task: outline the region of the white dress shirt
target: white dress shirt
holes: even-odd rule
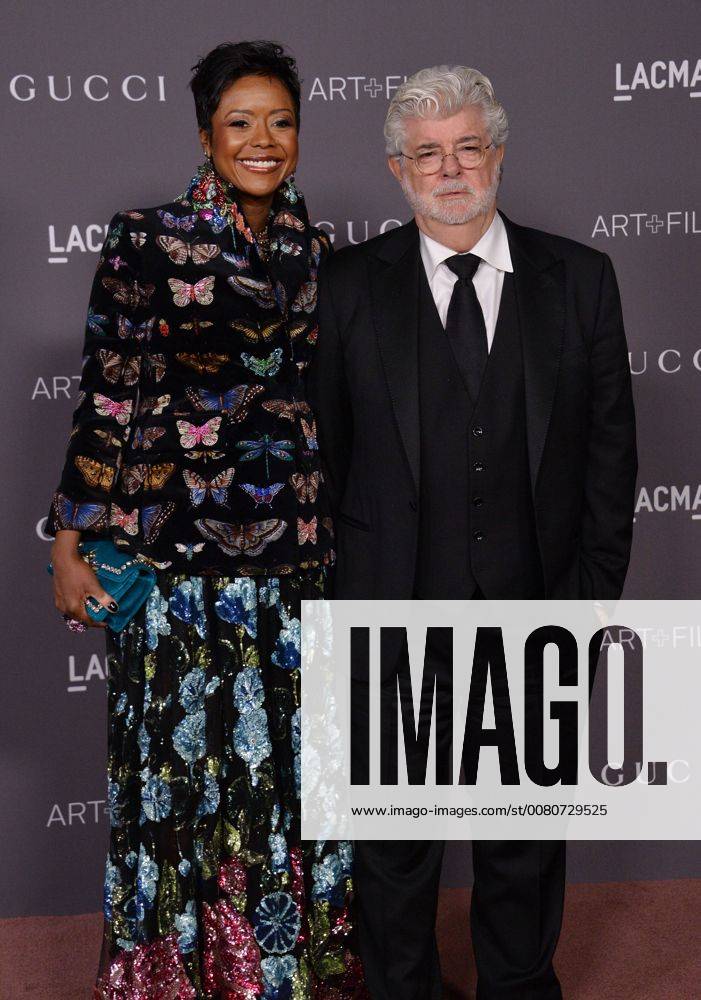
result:
[[[489,350],[491,348],[496,325],[505,272],[513,271],[506,230],[498,211],[487,230],[469,252],[482,258],[473,278],[473,284],[484,316]],[[444,262],[448,258],[455,255],[455,251],[437,242],[420,231],[420,252],[428,281],[441,322],[445,328],[449,304],[457,277]]]

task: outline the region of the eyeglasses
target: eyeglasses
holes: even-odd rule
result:
[[[428,150],[421,152],[414,156],[403,153],[397,154],[414,161],[417,169],[421,174],[428,175],[436,173],[442,168],[444,159],[448,156],[454,155],[460,167],[466,169],[472,169],[480,166],[484,161],[487,151],[494,143],[490,143],[485,146],[481,146],[466,142],[458,144],[453,151],[445,153],[438,150]]]

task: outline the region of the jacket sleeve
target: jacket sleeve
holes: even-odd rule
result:
[[[110,508],[125,445],[128,440],[137,409],[142,343],[153,321],[147,316],[148,302],[154,287],[141,284],[139,236],[129,232],[128,219],[119,213],[111,220],[92,286],[86,324],[78,405],[74,413],[61,479],[52,499],[45,531],[52,536],[60,529],[80,530],[85,538],[97,538],[110,534]]]
[[[637,469],[636,430],[629,361],[618,287],[610,257],[604,255],[597,314],[592,342],[590,376],[589,427],[580,551],[580,597],[598,600],[617,600],[622,592],[631,550]]]
[[[345,374],[343,348],[338,321],[332,298],[330,274],[335,262],[333,258],[320,269],[318,295],[318,311],[319,328],[318,339],[307,377],[308,398],[316,417],[320,455],[333,514],[335,518],[343,496],[351,452],[353,421],[348,387]]]

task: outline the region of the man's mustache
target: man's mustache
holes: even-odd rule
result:
[[[435,187],[431,193],[435,196],[446,194],[459,192],[471,195],[475,195],[475,190],[468,184],[464,182],[454,181],[445,181]]]

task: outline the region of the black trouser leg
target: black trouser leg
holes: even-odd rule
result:
[[[562,923],[565,883],[565,841],[474,841],[473,846],[474,885],[471,908],[471,930],[478,974],[477,1000],[561,1000],[562,993],[552,962]]]
[[[440,972],[435,934],[437,904],[444,843],[440,841],[358,841],[355,845],[356,918],[358,926],[360,950],[366,980],[372,1000],[440,1000]]]

